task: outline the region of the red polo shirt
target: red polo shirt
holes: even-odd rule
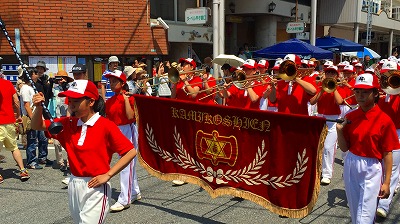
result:
[[[377,105],[365,113],[360,107],[346,115],[347,119],[351,121],[351,123],[346,125],[343,131],[343,134],[349,149],[353,154],[364,157],[382,159],[384,152],[388,152],[399,148],[399,142],[395,126],[390,117],[386,114]]]
[[[312,95],[307,94],[301,86],[296,82],[292,82],[292,89],[291,94],[288,94],[289,83],[283,80],[279,80],[277,87],[277,94],[276,92],[278,107],[278,112],[308,115],[308,108],[307,104],[312,97]]]
[[[255,102],[251,102],[251,100],[249,96],[249,94],[245,89],[241,89],[237,88],[234,84],[228,90],[231,94],[229,98],[228,105],[229,106],[240,108],[251,109],[259,109],[260,104],[260,100],[264,91],[265,91],[265,85],[259,85],[262,83],[258,81],[255,81],[250,85],[255,86],[251,89],[259,96],[259,99]]]
[[[203,103],[205,103],[215,105],[215,94],[211,94],[211,93],[215,93],[216,90],[214,89],[209,91],[211,91],[212,92],[208,93],[206,91],[199,93],[198,94],[196,98],[198,99],[198,102]],[[207,81],[208,83],[209,88],[214,88],[216,85],[216,81],[214,77],[210,76]],[[200,90],[205,90],[204,85],[203,83]]]
[[[77,125],[79,119],[72,117],[67,117],[56,119],[55,121],[61,122],[63,126],[63,130],[58,134],[55,137],[67,151],[71,172],[74,176],[83,177],[94,177],[98,175],[106,173],[110,170],[110,164],[113,153],[117,153],[122,156],[135,147],[131,144],[131,142],[124,136],[116,125],[112,121],[100,116],[93,126],[88,125],[86,135],[84,139],[83,145],[79,146],[78,142],[81,137],[82,126]],[[46,120],[45,123],[47,128],[50,126],[50,121]]]
[[[179,80],[175,87],[176,89],[176,99],[189,101],[193,101],[193,102],[197,101],[198,97],[198,95],[194,98],[190,95],[187,94],[186,92],[189,92],[187,89],[185,89],[186,91],[185,93],[185,91],[182,89],[187,87],[185,87],[185,82],[184,82],[181,80]],[[189,81],[189,84],[194,84],[190,86],[194,88],[196,85],[201,91],[202,85],[202,80],[199,76],[195,76]]]
[[[336,102],[334,97],[334,93],[333,92],[331,93],[323,92],[323,93],[320,97],[317,103],[317,109],[319,114],[328,115],[340,115],[341,111],[339,106]],[[317,87],[320,89],[321,89],[321,87]]]
[[[396,129],[400,129],[400,96],[398,95],[389,95],[388,102],[386,102],[386,97],[384,97],[380,98],[378,104],[382,111],[386,113],[392,120],[394,123],[396,127]]]
[[[0,125],[7,124],[11,124],[15,123],[16,120],[14,114],[13,100],[13,96],[16,92],[16,91],[14,87],[10,81],[0,78]]]
[[[127,119],[126,112],[124,96],[121,94],[117,94],[109,98],[106,102],[106,115],[108,119],[112,121],[117,125],[123,125],[130,124],[134,122],[135,122],[135,118],[131,120]],[[129,98],[129,102],[132,109],[134,108],[134,98],[135,97],[131,96]]]

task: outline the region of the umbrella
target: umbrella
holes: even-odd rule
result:
[[[333,54],[331,51],[325,50],[307,43],[298,39],[294,38],[271,46],[257,51],[253,52],[254,57],[260,57],[273,59],[280,58],[284,58],[288,54],[295,54],[304,59],[309,59],[313,57],[317,59],[333,59]]]
[[[238,56],[232,55],[221,54],[214,58],[212,62],[216,64],[221,65],[228,64],[234,67],[239,67],[243,65],[245,61],[241,58],[237,57]]]
[[[346,39],[329,36],[323,36],[325,37],[316,38],[315,43],[316,46],[324,49],[333,51],[334,52],[344,52],[363,51],[364,46]]]
[[[373,59],[378,59],[382,57],[377,53],[371,49],[366,47],[364,47],[364,51],[354,52],[348,52],[342,53],[342,55],[347,56],[357,56],[359,58],[364,58],[364,56],[368,55],[369,57]]]
[[[364,51],[362,52],[357,52],[357,57],[362,58],[367,55],[371,57],[369,58],[377,58],[375,59],[381,58],[381,56],[373,50],[369,48],[365,47],[364,46]]]

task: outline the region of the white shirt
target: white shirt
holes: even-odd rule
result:
[[[32,87],[26,84],[24,84],[21,88],[20,90],[21,100],[20,99],[21,105],[21,111],[22,115],[27,115],[27,112],[24,106],[25,101],[26,102],[29,102],[30,107],[34,106],[32,100],[35,93]]]

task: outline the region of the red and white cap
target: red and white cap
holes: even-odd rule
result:
[[[301,65],[301,59],[298,55],[292,54],[288,54],[284,57],[283,61],[290,60],[294,62],[295,62],[296,65]]]
[[[390,56],[389,58],[388,56],[388,61],[393,61],[397,62],[398,61],[396,57],[394,56]]]
[[[315,62],[310,60],[309,62],[308,60],[308,66],[311,67],[316,67],[316,63]]]
[[[343,72],[353,72],[351,73],[355,72],[355,67],[352,65],[347,65],[343,68]]]
[[[359,62],[358,59],[353,59],[351,62],[353,65]]]
[[[393,61],[387,61],[384,65],[383,63],[382,69],[381,67],[380,73],[384,73],[391,70],[399,70],[397,62]]]
[[[195,67],[196,69],[196,62],[191,58],[180,58],[179,61],[179,63],[187,63],[192,65],[194,69]]]
[[[115,77],[119,79],[125,83],[127,79],[126,74],[123,72],[119,70],[114,70],[113,72],[109,72],[104,75],[104,77],[108,78],[113,77]]]
[[[309,61],[305,59],[302,59],[301,62],[302,66],[310,67],[309,66]]]
[[[67,91],[62,92],[57,95],[60,97],[64,97],[77,98],[88,97],[97,100],[99,97],[98,89],[94,83],[88,80],[74,80],[70,85]]]
[[[333,66],[334,65],[332,61],[327,60],[327,62],[326,60],[323,66],[326,67]]]
[[[330,66],[325,68],[324,70],[325,72],[329,71],[333,71],[337,73],[338,75],[338,70],[337,66],[332,65]]]
[[[367,68],[364,72],[365,73],[375,74],[375,70],[371,67]]]
[[[369,73],[364,73],[358,76],[357,75],[356,81],[354,87],[356,89],[369,89],[376,88],[378,89],[380,87],[379,82],[377,76]]]
[[[359,63],[354,64],[354,67],[361,67],[362,69],[363,65],[362,64],[358,62]]]
[[[257,62],[256,64],[255,60],[251,59],[247,59],[243,65],[242,64],[241,68],[247,67],[245,68],[252,69],[257,68]]]
[[[272,70],[279,70],[280,66],[280,65],[283,61],[283,59],[279,58],[275,61],[274,68],[273,66]]]
[[[386,59],[381,59],[379,62],[380,65],[382,65],[386,63],[387,62],[389,61]]]
[[[268,68],[269,66],[269,62],[267,60],[263,59],[259,61],[257,65],[258,68]]]

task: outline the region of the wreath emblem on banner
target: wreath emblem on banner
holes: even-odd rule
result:
[[[266,161],[267,152],[264,141],[261,142],[261,147],[259,147],[253,161],[244,168],[237,170],[229,170],[225,171],[221,169],[214,170],[211,166],[206,168],[201,162],[195,160],[185,149],[182,143],[180,135],[177,130],[176,125],[174,129],[174,135],[175,145],[177,148],[177,154],[163,150],[157,143],[154,137],[153,130],[147,123],[145,132],[146,134],[146,138],[153,152],[157,153],[161,158],[168,162],[172,162],[176,163],[184,169],[191,169],[195,172],[199,172],[203,178],[212,183],[215,179],[215,184],[227,184],[229,180],[237,183],[242,182],[248,185],[257,185],[264,184],[273,187],[274,189],[288,187],[292,186],[294,184],[299,183],[304,174],[307,169],[307,163],[309,159],[306,155],[306,149],[304,149],[302,153],[298,153],[296,164],[292,173],[287,175],[269,177],[269,174],[260,175],[259,171],[262,167],[262,166]]]

